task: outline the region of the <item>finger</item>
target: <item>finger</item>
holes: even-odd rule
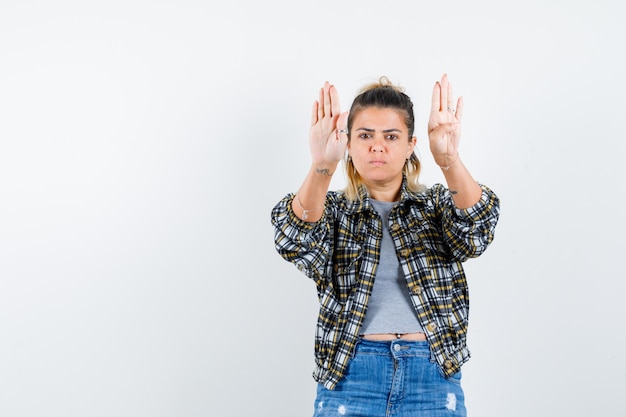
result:
[[[453,91],[451,83],[448,82],[447,95],[447,109],[454,109],[454,102],[453,95]]]
[[[337,121],[337,126],[336,124],[337,132],[337,138],[340,140],[347,140],[349,133],[347,130],[347,126],[348,112],[343,112],[345,113],[341,113]]]
[[[325,117],[332,116],[331,104],[330,93],[330,84],[327,82],[325,82],[323,90],[324,100],[323,109],[324,107],[324,115]]]
[[[339,94],[337,90],[334,86],[335,85],[331,85],[329,90],[330,96],[331,112],[331,116],[334,116],[340,114],[341,110],[340,109],[340,105]]]
[[[319,105],[317,100],[313,104],[312,108],[311,121],[311,126],[313,126],[317,123],[318,119],[318,109]]]
[[[447,109],[448,106],[449,108],[448,97],[448,91],[449,85],[448,81],[447,74],[443,74],[441,82],[441,95],[440,100],[441,104],[440,111],[448,110]]]
[[[455,115],[458,121],[461,121],[463,113],[464,103],[463,99],[464,98],[460,97],[459,98],[457,101],[457,106]]]
[[[319,91],[319,95],[317,103],[317,121],[321,120],[324,116],[324,106],[323,108],[324,99],[323,86]]]
[[[441,85],[439,81],[438,80],[433,88],[433,91],[431,103],[431,113],[437,112],[441,111],[440,99],[441,95]]]

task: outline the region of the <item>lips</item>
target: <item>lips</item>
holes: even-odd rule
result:
[[[381,160],[373,160],[369,162],[372,165],[382,165],[386,164],[386,162]]]

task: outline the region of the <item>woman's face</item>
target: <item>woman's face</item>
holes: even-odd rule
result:
[[[362,110],[355,115],[350,134],[350,141],[348,145],[348,152],[352,159],[354,166],[367,186],[388,186],[393,185],[400,187],[402,180],[402,171],[406,161],[413,151],[416,141],[416,137],[408,138],[408,131],[402,111],[389,108],[368,107]]]

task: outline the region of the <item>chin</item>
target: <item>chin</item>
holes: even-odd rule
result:
[[[373,169],[369,167],[361,172],[359,172],[360,177],[367,183],[386,183],[390,182],[397,181],[401,182],[402,178],[402,166],[397,170],[392,170],[390,166],[387,165],[383,167],[377,167]]]
[[[381,175],[372,175],[370,176],[362,176],[362,177],[366,183],[385,183],[392,182],[399,179],[398,178],[397,176]],[[401,182],[401,175],[400,177],[399,176]]]

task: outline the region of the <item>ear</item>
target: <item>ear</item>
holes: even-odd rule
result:
[[[417,143],[417,138],[418,137],[414,136],[410,139],[408,148],[407,159],[412,154]]]

